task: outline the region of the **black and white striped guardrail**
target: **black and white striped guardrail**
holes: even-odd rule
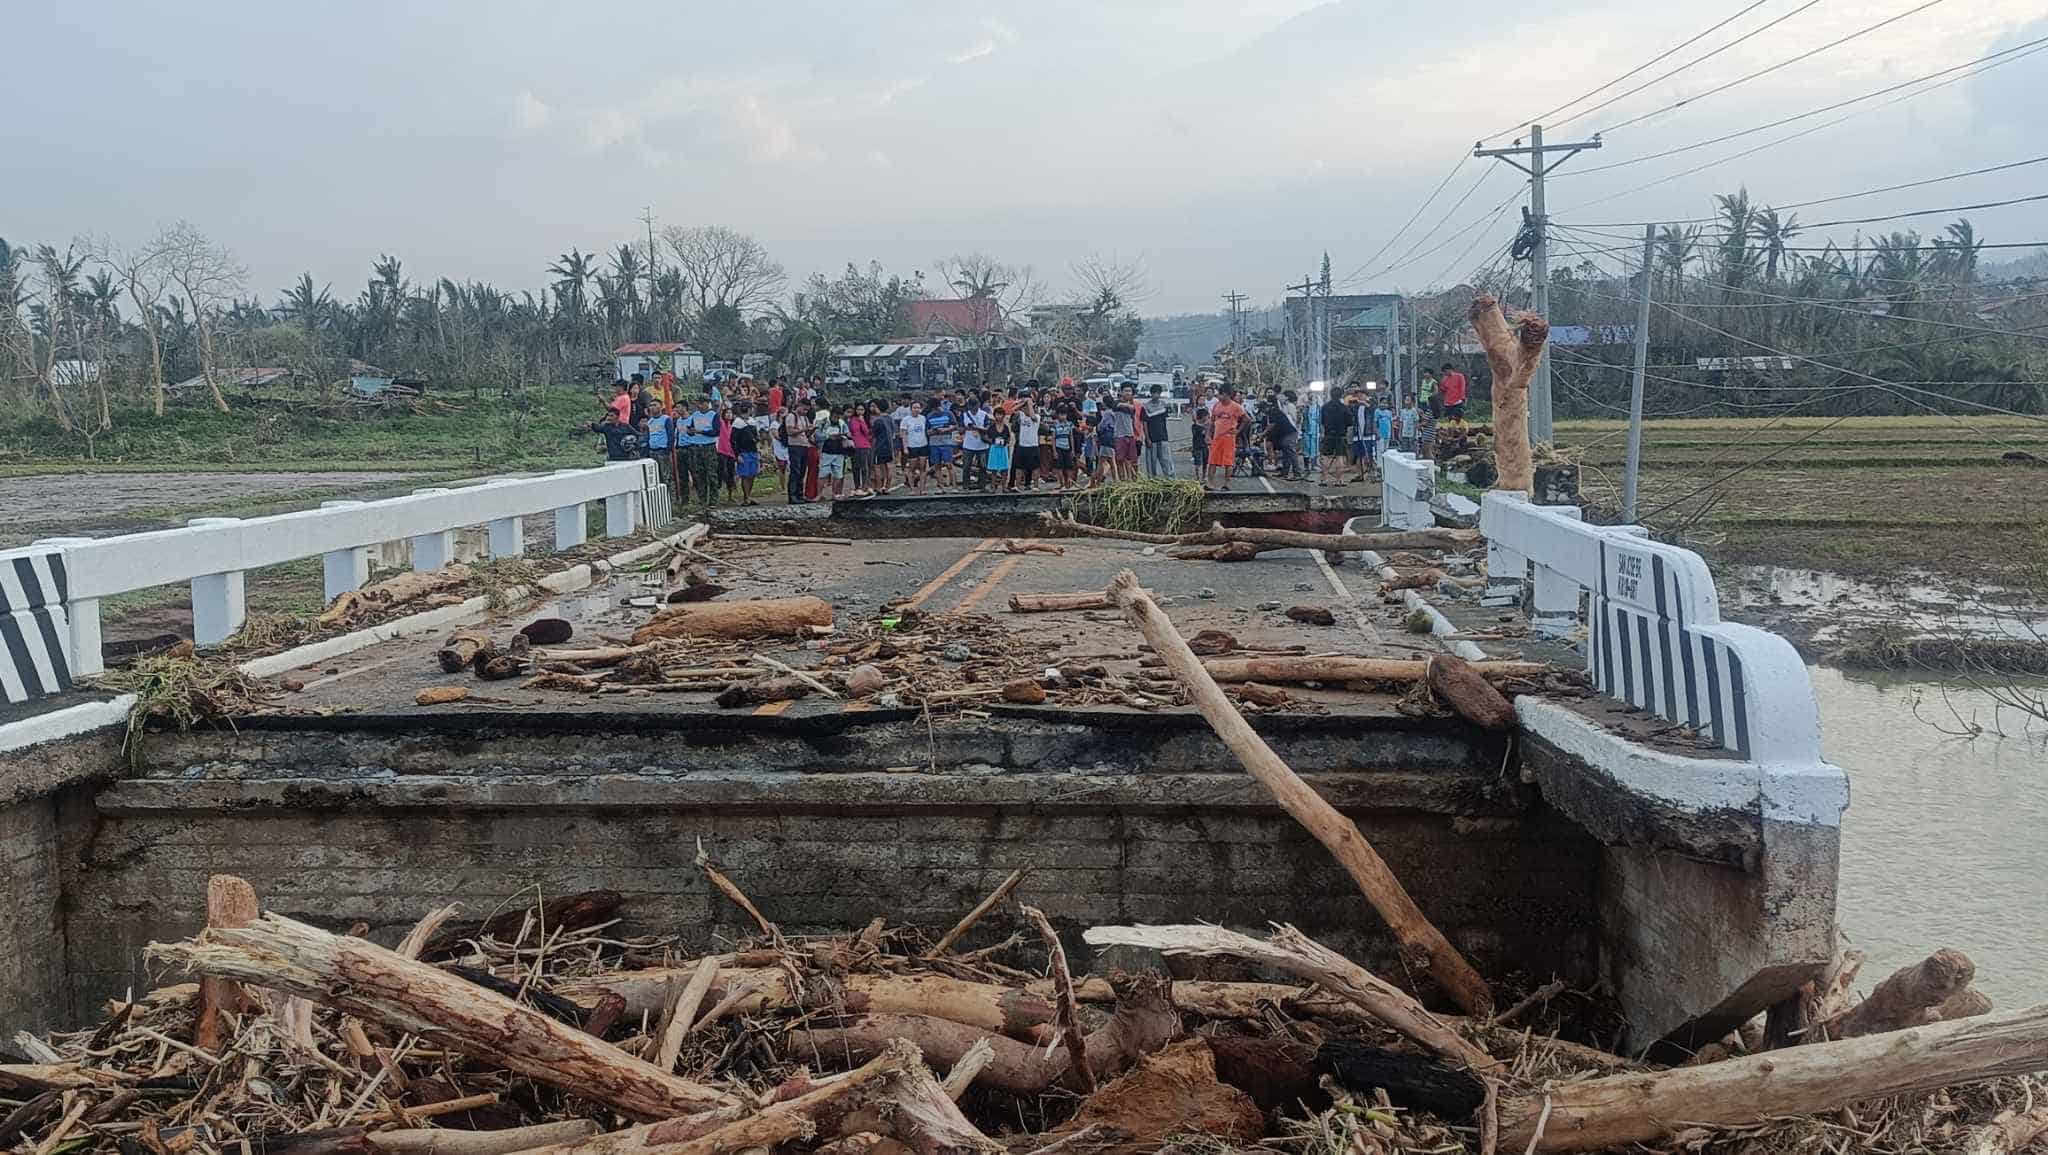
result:
[[[31,548],[0,552],[0,700],[17,703],[70,688],[71,683],[70,632],[65,606],[68,590],[65,562],[59,550]]]

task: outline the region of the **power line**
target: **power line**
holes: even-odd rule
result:
[[[1358,269],[1362,270],[1372,265],[1401,235],[1405,233],[1442,192],[1470,158],[1470,153],[1462,152],[1457,161],[1406,222],[1387,239]],[[1355,270],[1352,275],[1344,279],[1345,284],[1358,274]]]
[[[1360,280],[1367,280],[1395,272],[1446,248],[1475,229],[1482,227],[1498,217],[1500,211],[1522,195],[1519,186],[1493,209],[1444,237],[1439,243],[1431,248],[1412,255],[1405,253],[1393,263],[1361,276],[1355,275],[1341,283],[1349,285]],[[1426,241],[1443,225],[1441,220],[1421,241]],[[1458,203],[1462,204],[1478,187],[1476,183]],[[1451,213],[1447,213],[1444,220],[1448,220]],[[1495,170],[1487,169],[1488,176]],[[1456,212],[1455,204],[1450,212]]]
[[[1723,156],[1605,196],[1581,203],[1563,211],[1570,213],[1625,197],[1815,134],[1867,113],[1881,110],[1938,90],[2048,48],[2047,39],[2017,56],[1987,64],[1973,72],[1961,73],[1915,91],[1903,93],[1872,107],[1851,110],[1843,115],[1729,155]]]
[[[1699,308],[1733,309],[1782,308],[1790,304],[1880,321],[1894,321],[1955,330],[1979,335],[2048,341],[2048,334],[2032,333],[2021,330],[2004,330],[1935,319],[1893,314],[1881,314],[1809,299],[1781,297],[1774,301],[1731,304],[1692,306]],[[1576,290],[1592,297],[1626,303],[1632,299],[1582,288]],[[1709,280],[1695,282],[1736,292],[1751,291]]]
[[[1840,201],[1905,190],[1976,176],[2047,163],[2048,154],[2030,159],[1979,168],[1947,175],[1792,203],[1759,206],[1780,211],[1787,211]],[[1599,228],[1638,229],[1645,223],[1672,225],[1715,223],[1723,219],[1717,216],[1709,216],[1644,222],[1602,222],[1595,224],[1570,223],[1570,227],[1586,230]],[[1553,220],[1553,224],[1564,227],[1566,223]],[[1800,225],[1801,228],[1818,227],[1813,225]]]
[[[1604,109],[1741,44],[1789,20],[1814,6],[1820,0],[1808,0],[1804,4],[1697,58],[1592,107],[1573,114],[1554,128]]]
[[[1985,71],[2014,61],[2000,58],[2011,56],[2016,60],[2048,46],[2048,35],[1940,70],[1811,110],[1705,140],[1614,162],[1575,169],[1559,178],[1576,178],[1676,155],[1751,135],[1879,97],[1982,64],[1989,64]]]
[[[1629,79],[1770,2],[1770,0],[1756,0],[1746,7],[1701,32],[1622,75],[1585,93],[1580,96],[1505,129],[1481,138],[1481,142],[1491,140],[1536,123],[1542,123],[1549,117]],[[1695,64],[1709,57],[1701,57],[1691,63]]]
[[[1691,97],[1686,98],[1610,126],[1602,131],[1609,132],[1622,129],[1715,95],[1838,47],[1940,4],[1945,0],[1926,0],[1913,8],[1772,65],[1760,69]]]
[[[1367,261],[1338,283],[1348,285],[1382,275],[1404,265],[1419,246],[1427,243],[1490,178],[1495,170],[1489,166],[1445,212],[1431,229],[1420,237],[1391,264],[1366,273],[1372,262]]]

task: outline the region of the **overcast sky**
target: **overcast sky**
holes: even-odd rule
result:
[[[1211,308],[1233,286],[1264,302],[1330,254],[1336,276],[1354,290],[1415,289],[1462,274],[1507,240],[1515,211],[1430,253],[1444,237],[1501,207],[1520,177],[1497,162],[1468,160],[1414,231],[1373,263],[1389,266],[1492,166],[1495,170],[1409,263],[1374,278],[1355,275],[1479,136],[1499,132],[1622,74],[1748,4],[1578,0],[1471,6],[1380,0],[977,0],[538,3],[525,1],[260,3],[74,2],[8,5],[0,146],[7,158],[0,235],[17,244],[99,232],[132,239],[185,217],[233,248],[266,301],[304,269],[350,298],[380,251],[401,256],[409,273],[539,288],[548,262],[571,245],[602,250],[634,235],[644,205],[661,225],[724,224],[759,236],[793,276],[874,259],[907,274],[954,252],[981,250],[1032,268],[1055,292],[1071,287],[1070,266],[1092,252],[1143,263],[1153,313]],[[1610,223],[1707,214],[1711,195],[1745,182],[1757,199],[1784,203],[1936,176],[2047,153],[2048,51],[1765,151],[1574,213],[1574,207],[1825,121],[1824,116],[1710,148],[1552,183],[1551,210],[1560,220]],[[1801,63],[1606,136],[1606,148],[1564,168],[1619,162],[1813,109],[2048,34],[2048,0],[1942,0],[1926,10]],[[1782,15],[1805,9],[1741,45],[1550,133],[1576,139],[1828,42],[1927,0],[1768,0],[1739,22],[1605,94],[1613,95]],[[2048,191],[2048,165],[1799,211],[1809,222],[1961,204]],[[1990,241],[2048,239],[2048,204],[1971,213]],[[1897,225],[1937,231],[1944,217]]]

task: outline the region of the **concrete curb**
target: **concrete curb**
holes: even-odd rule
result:
[[[247,676],[261,678],[331,659],[398,638],[480,620],[492,612],[489,596],[478,596],[455,605],[438,608],[241,663],[237,668]],[[126,723],[137,698],[125,693],[107,701],[83,703],[0,726],[0,753],[8,753]],[[699,522],[669,536],[599,560],[545,576],[530,586],[511,587],[504,596],[505,602],[518,603],[549,594],[562,594],[588,588],[617,570],[649,558],[674,545],[692,543],[710,532],[708,526]]]
[[[1404,606],[1411,611],[1421,610],[1429,614],[1432,621],[1432,635],[1443,640],[1459,632],[1453,623],[1425,599],[1419,590],[1403,590],[1401,595]],[[1482,647],[1468,640],[1444,640],[1440,643],[1452,654],[1471,661],[1484,660],[1486,655]],[[1360,560],[1385,580],[1392,580],[1398,574],[1374,550],[1364,550],[1359,553]],[[1347,520],[1343,531],[1348,534],[1370,532],[1377,524],[1361,527],[1366,518],[1362,516]]]

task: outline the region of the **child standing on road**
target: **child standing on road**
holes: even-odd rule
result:
[[[1205,408],[1197,405],[1192,412],[1192,455],[1198,477],[1206,467],[1210,435],[1209,414]]]
[[[997,491],[1008,492],[1011,487],[1013,433],[1008,418],[993,423],[989,432],[988,471],[991,486]]]
[[[742,401],[734,409],[735,416],[730,433],[730,443],[734,456],[734,475],[738,484],[741,503],[745,505],[757,505],[752,496],[753,487],[760,468],[760,462],[758,450],[760,430],[751,417],[751,404]]]
[[[923,494],[929,451],[928,431],[922,403],[913,401],[907,413],[898,422],[904,447],[907,486],[914,493]]]

